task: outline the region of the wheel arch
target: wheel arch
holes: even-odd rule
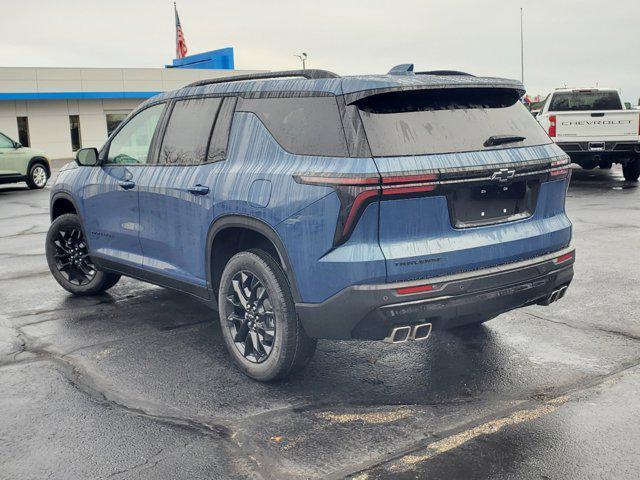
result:
[[[75,201],[71,195],[65,192],[59,192],[52,195],[50,202],[50,220],[52,221],[59,216],[66,213],[75,213],[80,219],[81,226],[83,223],[80,216],[80,212]]]
[[[47,178],[51,178],[51,170],[50,165],[48,161],[45,157],[41,156],[35,156],[30,159],[27,169],[27,174],[28,176],[31,170],[31,169],[34,164],[42,164],[45,168],[47,174]]]
[[[215,259],[213,254],[216,247],[216,239],[220,240],[225,233],[233,229],[239,229],[249,231],[262,236],[270,243],[278,257],[276,260],[280,263],[289,282],[291,292],[295,302],[301,301],[294,272],[284,244],[275,230],[266,223],[256,218],[242,215],[224,215],[213,222],[209,229],[207,237],[206,266],[207,281],[215,297],[217,294],[217,283],[224,267],[214,266]]]

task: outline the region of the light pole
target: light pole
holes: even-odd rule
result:
[[[300,54],[293,55],[300,59],[302,63],[302,69],[305,70],[306,68],[306,63],[307,55],[304,51]]]

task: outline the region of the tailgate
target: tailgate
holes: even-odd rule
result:
[[[568,245],[571,233],[570,223],[564,213],[564,198],[568,177],[568,157],[554,144],[518,99],[519,94],[492,89],[470,91],[452,88],[445,92],[399,92],[379,95],[357,102],[369,145],[381,178],[382,190],[379,205],[379,243],[386,262],[388,282],[406,281],[499,265],[534,257],[558,250]]]
[[[568,112],[556,113],[556,135],[558,138],[567,137],[582,137],[589,138],[598,137],[604,140],[608,137],[639,137],[640,112],[628,110],[620,111],[582,112]]]
[[[405,281],[484,268],[531,258],[561,249],[570,243],[571,225],[564,212],[564,198],[567,185],[566,168],[557,168],[566,164],[567,159],[551,146],[543,146],[497,151],[489,158],[478,152],[412,158],[412,171],[419,165],[425,171],[433,171],[433,166],[445,164],[451,168],[441,168],[434,190],[418,196],[399,196],[395,199],[380,202],[379,242],[387,263],[387,282]],[[376,162],[384,179],[396,174],[399,163],[407,162],[406,158],[378,158]]]

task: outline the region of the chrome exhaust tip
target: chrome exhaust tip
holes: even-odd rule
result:
[[[393,328],[387,337],[383,341],[387,343],[391,343],[393,344],[406,342],[409,338],[413,329],[409,326],[401,326]]]
[[[558,300],[562,298],[563,298],[566,292],[568,287],[567,286],[563,286],[563,287],[559,289],[557,298],[555,299]]]
[[[414,325],[411,330],[410,339],[414,341],[422,341],[428,339],[430,335],[432,328],[432,323],[424,323],[422,324]]]

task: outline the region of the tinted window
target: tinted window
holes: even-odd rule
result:
[[[340,156],[348,156],[346,142],[341,120],[335,96],[319,97],[279,98],[243,100],[239,110],[252,112],[256,114],[281,146],[290,153],[305,155]]]
[[[597,110],[620,110],[623,108],[617,91],[574,91],[572,92],[560,92],[554,93],[549,107],[549,111],[574,111]]]
[[[20,144],[26,147],[30,147],[29,128],[28,121],[28,117],[17,117],[18,137]]]
[[[207,156],[209,162],[224,160],[226,157],[228,142],[232,121],[237,99],[234,97],[229,97],[224,99],[218,113],[213,133],[211,139]]]
[[[111,164],[146,164],[148,161],[149,151],[150,147],[156,127],[164,109],[165,104],[160,104],[145,109],[141,111],[128,121],[116,135],[111,142],[109,146],[108,157],[106,163]]]
[[[177,101],[174,106],[164,136],[160,153],[160,163],[171,164],[196,164],[204,162],[214,122],[221,102],[221,98],[200,98]]]
[[[78,151],[81,147],[80,119],[78,115],[69,115],[70,129],[70,135],[71,141],[72,151]]]
[[[456,89],[442,90],[435,89],[384,93],[361,99],[357,103],[373,156],[398,156],[471,151],[488,149],[483,145],[490,137],[503,135],[525,137],[525,141],[503,144],[498,148],[518,147],[550,143],[548,136],[529,112],[518,100],[518,92],[512,90]]]
[[[110,136],[117,128],[126,118],[128,114],[126,113],[107,113],[106,116],[107,132],[107,136]]]

